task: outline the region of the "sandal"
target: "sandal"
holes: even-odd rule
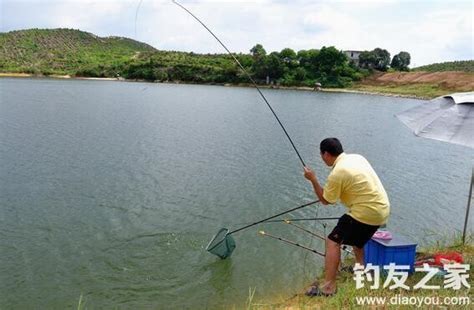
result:
[[[326,293],[322,291],[319,287],[320,286],[311,285],[309,289],[305,292],[305,295],[311,297],[320,296],[329,297],[335,294],[337,292],[331,293]]]
[[[319,287],[319,281],[317,280],[313,282],[312,282],[308,288],[307,290],[306,288],[305,295],[309,296],[310,292],[315,288]]]

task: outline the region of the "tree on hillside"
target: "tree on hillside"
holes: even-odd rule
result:
[[[279,54],[282,59],[285,60],[285,59],[288,61],[296,60],[297,59],[297,55],[296,55],[295,51],[290,48],[284,48]]]
[[[273,80],[277,80],[282,77],[285,72],[286,69],[284,63],[281,58],[280,54],[277,52],[273,52],[268,55],[265,63],[266,65],[266,72],[269,77]]]
[[[299,67],[295,69],[294,74],[294,80],[298,82],[301,82],[305,80],[307,76],[307,74],[306,70],[303,69],[305,68]]]
[[[366,51],[362,52],[359,56],[359,63],[361,67],[366,68],[371,68],[376,69],[382,71],[386,71],[390,63],[390,54],[386,49],[377,48],[372,51]]]
[[[391,63],[391,67],[397,70],[404,71],[409,71],[409,69],[408,67],[410,63],[411,58],[409,53],[403,51],[398,54],[394,56]]]
[[[235,56],[241,64],[244,68],[251,67],[251,66],[253,62],[252,56],[248,54],[244,54],[240,53],[236,55]]]
[[[359,58],[359,63],[360,67],[368,69],[373,69],[375,66],[375,62],[376,62],[374,53],[369,51],[364,51],[360,53]]]
[[[387,70],[390,63],[391,57],[390,59],[390,54],[387,50],[379,48],[377,48],[373,50],[375,57],[376,62],[375,67],[375,68],[382,71],[386,71]]]
[[[338,50],[333,46],[329,47],[322,47],[318,54],[315,58],[315,66],[316,70],[317,80],[324,85],[329,86],[343,87],[348,84],[349,77],[353,75],[354,71],[349,65],[347,56],[343,52]]]
[[[305,67],[308,64],[309,60],[309,51],[307,50],[301,50],[297,52],[297,56],[296,56],[299,61],[299,63],[301,67]]]
[[[306,72],[308,77],[313,77],[317,69],[316,67],[317,63],[317,56],[319,53],[319,51],[315,49],[311,49],[309,50],[302,50],[298,51],[297,55],[299,62],[299,66],[303,68]]]
[[[316,69],[320,72],[324,72],[328,73],[335,72],[338,68],[342,66],[347,62],[347,58],[345,54],[337,49],[333,46],[329,47],[322,47],[318,54],[315,58],[315,63]]]
[[[256,58],[262,57],[266,56],[266,51],[261,44],[256,44],[255,46],[250,49],[250,51],[253,57]]]
[[[256,44],[255,46],[250,49],[253,58],[252,71],[256,78],[259,79],[266,79],[267,74],[266,51],[261,44]]]

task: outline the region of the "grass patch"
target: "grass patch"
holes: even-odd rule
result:
[[[388,94],[392,94],[430,99],[457,91],[458,90],[452,89],[446,89],[442,88],[438,85],[434,84],[417,83],[407,84],[399,85],[401,84],[377,85],[369,85],[357,83],[353,85],[350,89],[366,92],[375,93]]]
[[[83,294],[81,293],[78,303],[77,310],[84,310],[85,308],[85,302],[83,300]]]

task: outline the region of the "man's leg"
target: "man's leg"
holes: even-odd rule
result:
[[[324,293],[329,294],[335,293],[336,289],[336,276],[340,261],[340,244],[333,241],[328,238],[326,241],[326,245],[325,268],[325,282],[321,289]]]
[[[364,248],[360,248],[356,246],[353,246],[353,250],[355,257],[355,261],[361,265],[364,266]]]

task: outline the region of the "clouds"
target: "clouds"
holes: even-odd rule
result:
[[[130,20],[130,10],[135,5],[135,1],[98,0],[18,0],[14,1],[8,0],[0,0],[2,8],[1,21],[1,31],[7,31],[19,29],[38,28],[72,28],[92,32],[99,35],[114,35],[114,29],[111,25],[121,25],[120,21],[125,17]]]
[[[58,27],[77,28],[78,24],[83,29],[100,29],[101,25],[109,23],[112,19],[115,22],[119,22],[120,18],[116,18],[124,15],[129,16],[129,11],[132,7],[131,2],[123,1],[115,1],[105,0],[99,1],[91,0],[77,1],[67,0],[65,1],[58,1],[53,5],[49,7],[51,10],[51,15],[55,17],[51,19],[53,27]]]
[[[320,1],[272,1],[268,0],[254,1],[192,1],[180,0],[183,4],[204,22],[234,52],[248,52],[253,45],[261,42],[268,52],[288,47],[298,50],[333,45],[340,49],[370,50],[379,47],[385,48],[393,55],[401,51],[408,51],[412,57],[412,66],[452,60],[473,59],[473,22],[471,1],[379,1],[372,0]],[[170,1],[133,0],[1,0],[1,32],[16,29],[66,27],[84,30],[103,36],[115,35],[131,37],[152,45],[159,49],[189,51],[204,53],[225,52],[219,44],[190,16]]]
[[[419,44],[414,45],[419,54],[423,52],[431,54],[424,56],[428,59],[433,59],[433,55],[439,55],[439,57],[447,59],[451,58],[455,55],[472,59],[474,58],[473,51],[473,28],[472,13],[466,12],[462,15],[458,10],[452,9],[447,9],[440,11],[427,12],[422,20],[412,26],[412,32],[408,34],[408,37]]]

